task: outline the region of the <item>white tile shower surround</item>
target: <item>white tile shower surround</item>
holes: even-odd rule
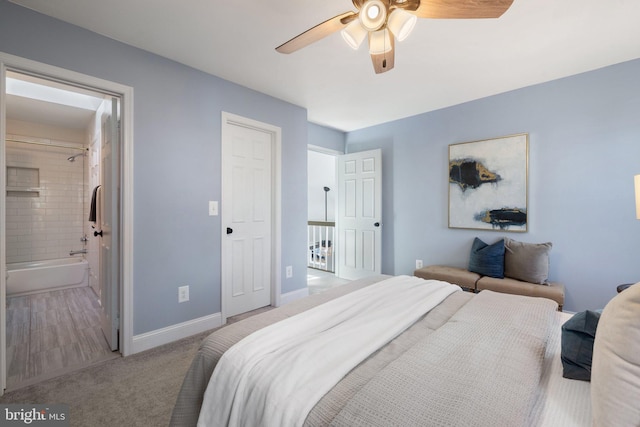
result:
[[[96,296],[88,286],[7,298],[7,389],[13,389],[28,385],[110,358],[119,357],[119,353],[111,352],[100,328],[99,305]]]
[[[11,167],[39,169],[39,195],[24,193],[12,193],[6,197],[6,233],[7,259],[8,263],[68,257],[71,250],[84,249],[80,239],[83,235],[86,193],[83,178],[85,157],[79,157],[73,162],[67,161],[68,157],[80,151],[71,149],[22,144],[13,142],[7,142],[7,169],[9,174],[17,172]],[[8,176],[8,181],[14,179]]]

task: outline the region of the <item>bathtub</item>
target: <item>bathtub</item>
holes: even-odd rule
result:
[[[68,258],[38,261],[11,263],[7,263],[7,279],[6,292],[7,296],[18,295],[38,292],[49,290],[73,287],[88,286],[88,261],[83,258],[75,257],[73,258]]]

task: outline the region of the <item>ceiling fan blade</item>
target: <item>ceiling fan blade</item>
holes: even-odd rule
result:
[[[365,2],[367,0],[352,0],[352,2],[358,11],[359,10],[360,10]]]
[[[422,18],[449,19],[467,19],[496,18],[500,17],[512,4],[514,0],[420,0],[419,5],[416,10],[406,9],[409,12]]]
[[[371,54],[371,57],[375,73],[380,74],[388,71],[394,68],[395,56],[395,38],[390,34],[391,50],[387,52],[380,54]]]
[[[277,47],[276,51],[287,54],[294,52],[329,35],[342,29],[349,23],[358,17],[356,12],[350,11],[334,17],[315,26]]]

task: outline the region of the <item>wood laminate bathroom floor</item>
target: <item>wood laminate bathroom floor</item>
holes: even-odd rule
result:
[[[7,334],[7,390],[15,389],[75,370],[106,359],[120,356],[119,352],[111,352],[100,328],[99,302],[93,291],[88,287],[82,287],[7,298],[6,322]]]

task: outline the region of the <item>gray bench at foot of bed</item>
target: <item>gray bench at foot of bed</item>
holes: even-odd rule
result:
[[[438,265],[431,265],[414,271],[414,275],[425,279],[440,280],[459,285],[474,292],[478,292],[482,290],[491,290],[497,292],[536,297],[548,298],[557,302],[561,312],[564,302],[564,285],[554,282],[552,282],[547,285],[543,285],[520,281],[510,278],[505,278],[501,279],[484,276],[474,273],[462,268]]]

